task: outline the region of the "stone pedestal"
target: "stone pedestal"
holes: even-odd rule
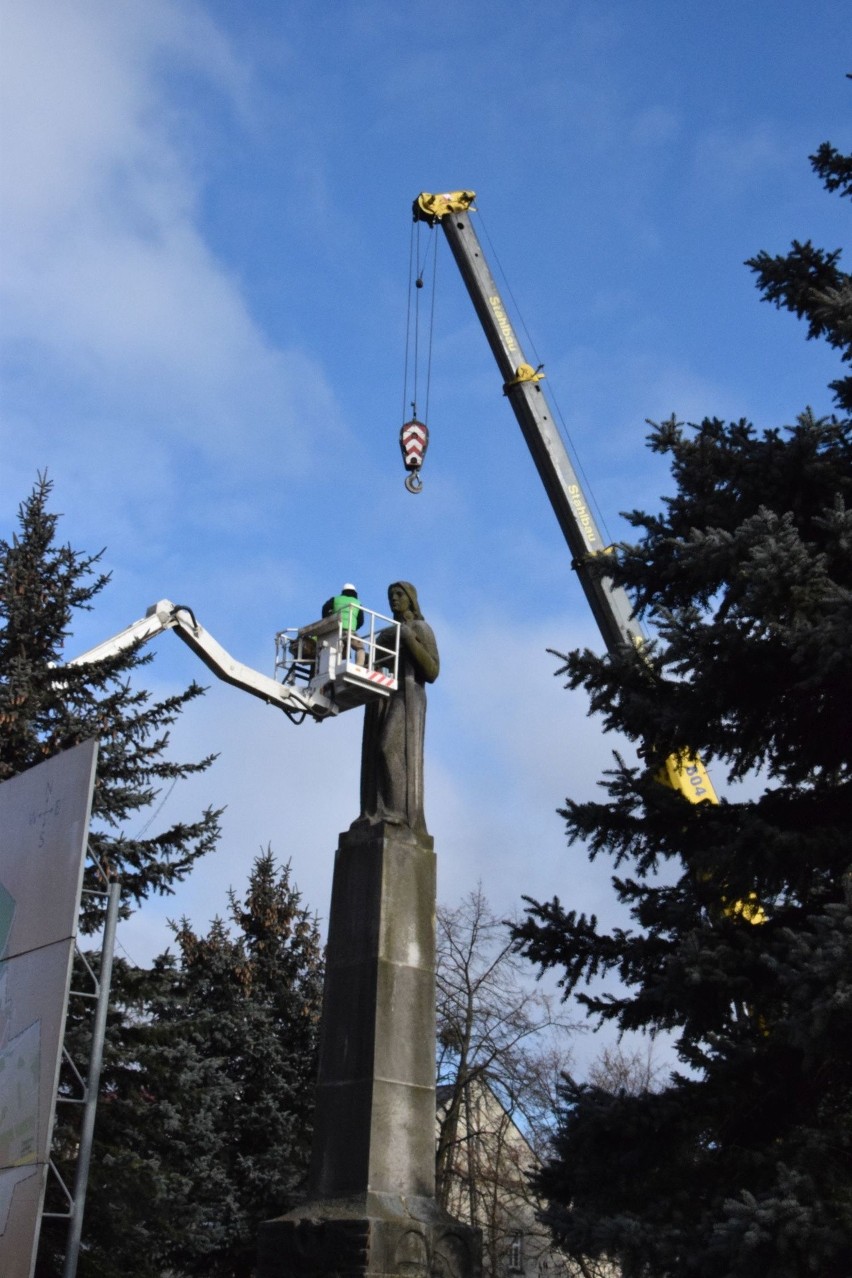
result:
[[[332,895],[312,1163],[307,1202],[280,1219],[264,1223],[260,1233],[258,1278],[478,1278],[481,1271],[479,1231],[455,1221],[439,1208],[434,1197],[435,1131],[435,861],[432,839],[403,827],[363,822],[341,836],[336,857]]]

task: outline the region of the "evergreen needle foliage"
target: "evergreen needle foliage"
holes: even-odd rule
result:
[[[90,610],[110,578],[100,569],[101,554],[87,555],[58,540],[58,515],[49,510],[52,483],[41,475],[18,511],[18,527],[9,540],[0,539],[0,780],[8,779],[85,740],[97,738],[99,748],[89,844],[101,867],[121,880],[121,911],[125,917],[151,895],[170,893],[190,872],[196,861],[214,848],[219,834],[219,812],[209,809],[192,822],[175,823],[147,834],[157,815],[147,816],[164,787],[209,767],[213,756],[189,764],[168,757],[169,731],[183,709],[204,691],[196,682],[183,693],[158,701],[132,682],[152,657],[134,648],[92,665],[68,666],[69,647],[78,613]],[[144,1214],[153,1237],[157,1223],[145,1213],[151,1166],[141,1143],[136,1141],[133,1173],[109,1183],[108,1194],[89,1193],[80,1275],[91,1274],[90,1241],[103,1225],[100,1210],[106,1200],[120,1205],[129,1217]],[[52,1156],[70,1187],[73,1183],[79,1132],[79,1106],[59,1104]],[[85,1073],[91,1047],[92,1001],[71,998],[65,1039],[73,1061]],[[42,1231],[38,1273],[52,1278],[62,1272],[67,1232],[66,1222],[46,1221]],[[112,997],[119,1006],[142,977],[119,962],[113,972]],[[95,932],[102,920],[103,894],[83,895],[82,932]],[[64,1064],[59,1087],[60,1098],[80,1100],[81,1085]],[[106,1106],[101,1104],[95,1139],[93,1182],[96,1186],[103,1153],[100,1140]],[[91,991],[91,977],[77,962],[71,988]],[[103,883],[91,860],[87,863],[85,887],[102,890]],[[67,1205],[58,1195],[47,1206],[65,1212]],[[98,954],[88,954],[88,963],[97,972]]]
[[[670,459],[676,492],[660,514],[628,516],[642,536],[607,562],[658,635],[643,662],[630,653],[604,658],[578,651],[564,659],[568,682],[590,691],[592,709],[640,748],[640,767],[616,759],[604,802],[566,803],[568,837],[613,860],[616,896],[629,910],[633,924],[608,931],[555,900],[531,904],[515,939],[529,959],[562,970],[566,994],[598,980],[578,995],[592,1016],[626,1030],[671,1031],[683,1066],[662,1088],[634,1093],[572,1083],[564,1086],[556,1154],[538,1177],[556,1238],[572,1255],[611,1256],[627,1278],[848,1278],[852,1268],[852,629],[852,378],[832,383],[840,417],[818,418],[807,410],[789,427],[757,433],[750,425],[709,419],[689,429],[673,420],[653,427],[649,444]],[[757,255],[750,263],[765,299],[806,319],[809,336],[827,339],[847,364],[852,358],[852,279],[840,271],[839,254],[796,242],[786,256]],[[749,782],[729,802],[694,806],[656,780],[665,757],[686,749],[698,753],[717,775]],[[852,194],[852,160],[825,144],[811,160],[828,190]],[[616,993],[597,993],[607,976],[621,978]],[[740,910],[743,901],[759,905],[761,914]]]
[[[209,1278],[251,1278],[259,1223],[286,1210],[306,1175],[310,1149],[323,969],[317,921],[303,908],[288,865],[279,868],[269,850],[256,858],[244,899],[229,894],[228,921],[216,918],[205,935],[196,933],[185,918],[173,927],[178,953],[164,952],[149,971],[127,970],[109,1028],[104,1102],[99,1115],[99,1155],[92,1186],[97,1211],[88,1238],[85,1274],[93,1278],[158,1278],[163,1274]]]
[[[315,921],[303,908],[287,867],[279,869],[270,851],[257,858],[244,900],[229,895],[230,927],[217,918],[206,935],[196,934],[185,919],[175,928],[178,956],[165,952],[147,971],[116,961],[80,1263],[79,1278],[190,1278],[250,1278],[259,1221],[282,1211],[305,1173],[310,1144],[322,971],[320,943]],[[0,781],[94,736],[100,742],[90,842],[102,866],[120,877],[124,915],[152,894],[168,893],[217,842],[219,811],[207,810],[196,822],[175,824],[151,835],[129,833],[156,800],[161,787],[208,767],[213,758],[179,764],[166,757],[170,728],[183,708],[204,690],[194,682],[185,693],[156,702],[129,679],[152,659],[134,647],[93,665],[65,666],[76,612],[90,608],[109,578],[99,567],[101,555],[84,555],[57,541],[58,516],[48,510],[52,484],[42,476],[20,508],[18,531],[0,544]],[[36,1278],[58,1278],[63,1269],[66,1223],[44,1223]],[[60,1105],[52,1157],[72,1185],[78,1135],[70,1110]],[[72,999],[67,1036],[73,1060],[85,1062],[91,1037],[91,1006]],[[84,930],[95,930],[102,918],[94,896],[83,917]],[[59,1095],[79,1097],[79,1084],[63,1070]]]
[[[42,475],[19,509],[19,528],[9,541],[0,538],[0,782],[70,747],[95,737],[100,745],[93,802],[91,847],[103,866],[120,877],[124,915],[152,894],[166,894],[188,874],[195,861],[213,848],[219,835],[218,811],[206,810],[195,823],[179,823],[146,837],[128,831],[128,824],[149,808],[163,785],[208,768],[213,756],[194,763],[178,763],[166,756],[170,729],[184,707],[204,691],[194,682],[185,692],[154,703],[147,691],[131,687],[130,676],[153,658],[133,648],[92,665],[64,666],[76,612],[89,609],[110,578],[99,568],[102,554],[86,555],[57,540],[58,515],[48,509],[52,483]],[[84,930],[93,930],[100,921],[99,897],[85,897]],[[90,868],[86,886],[99,887]]]

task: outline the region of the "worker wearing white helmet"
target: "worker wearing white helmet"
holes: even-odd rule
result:
[[[322,609],[322,616],[339,615],[341,619],[341,655],[346,659],[353,653],[358,666],[365,663],[364,643],[355,633],[363,623],[364,615],[357,589],[353,583],[346,582],[339,593],[326,601]]]

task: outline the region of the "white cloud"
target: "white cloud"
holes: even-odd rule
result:
[[[134,484],[139,447],[157,462],[160,521],[190,470],[194,486],[211,500],[253,476],[266,486],[306,474],[320,425],[325,438],[343,432],[341,415],[317,361],[301,351],[276,349],[254,321],[237,279],[212,250],[202,225],[204,128],[209,127],[208,147],[226,115],[249,112],[251,78],[199,6],[155,0],[134,7],[97,2],[84,6],[37,0],[9,4],[4,33],[4,216],[3,331],[9,353],[25,352],[28,372],[14,385],[6,425],[22,473],[6,473],[17,498],[40,464],[64,475],[79,466],[81,433],[92,446],[85,461],[89,491],[101,492],[119,527],[128,492],[131,508],[144,507],[153,487]],[[208,125],[196,107],[184,106],[169,74],[175,66],[203,88],[218,112]],[[99,471],[106,471],[103,487],[95,487]],[[246,424],[250,424],[252,447],[246,448]]]
[[[3,109],[9,121],[4,147],[10,216],[15,230],[39,246],[47,229],[59,234],[90,218],[95,202],[104,226],[115,216],[132,221],[141,233],[155,229],[165,217],[187,216],[196,194],[170,132],[171,116],[159,76],[171,57],[193,66],[236,106],[246,89],[246,76],[219,33],[191,0],[179,6],[164,0],[147,0],[146,5],[122,6],[99,0],[80,6],[53,0],[12,0],[4,5],[4,44]]]

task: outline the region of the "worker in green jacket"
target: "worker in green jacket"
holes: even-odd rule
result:
[[[357,588],[351,583],[345,583],[338,594],[332,597],[323,604],[322,613],[323,618],[333,615],[339,615],[341,619],[341,656],[348,660],[354,652],[356,664],[364,666],[365,662],[365,654],[363,641],[355,632],[363,625],[364,619],[363,609],[358,596]]]

